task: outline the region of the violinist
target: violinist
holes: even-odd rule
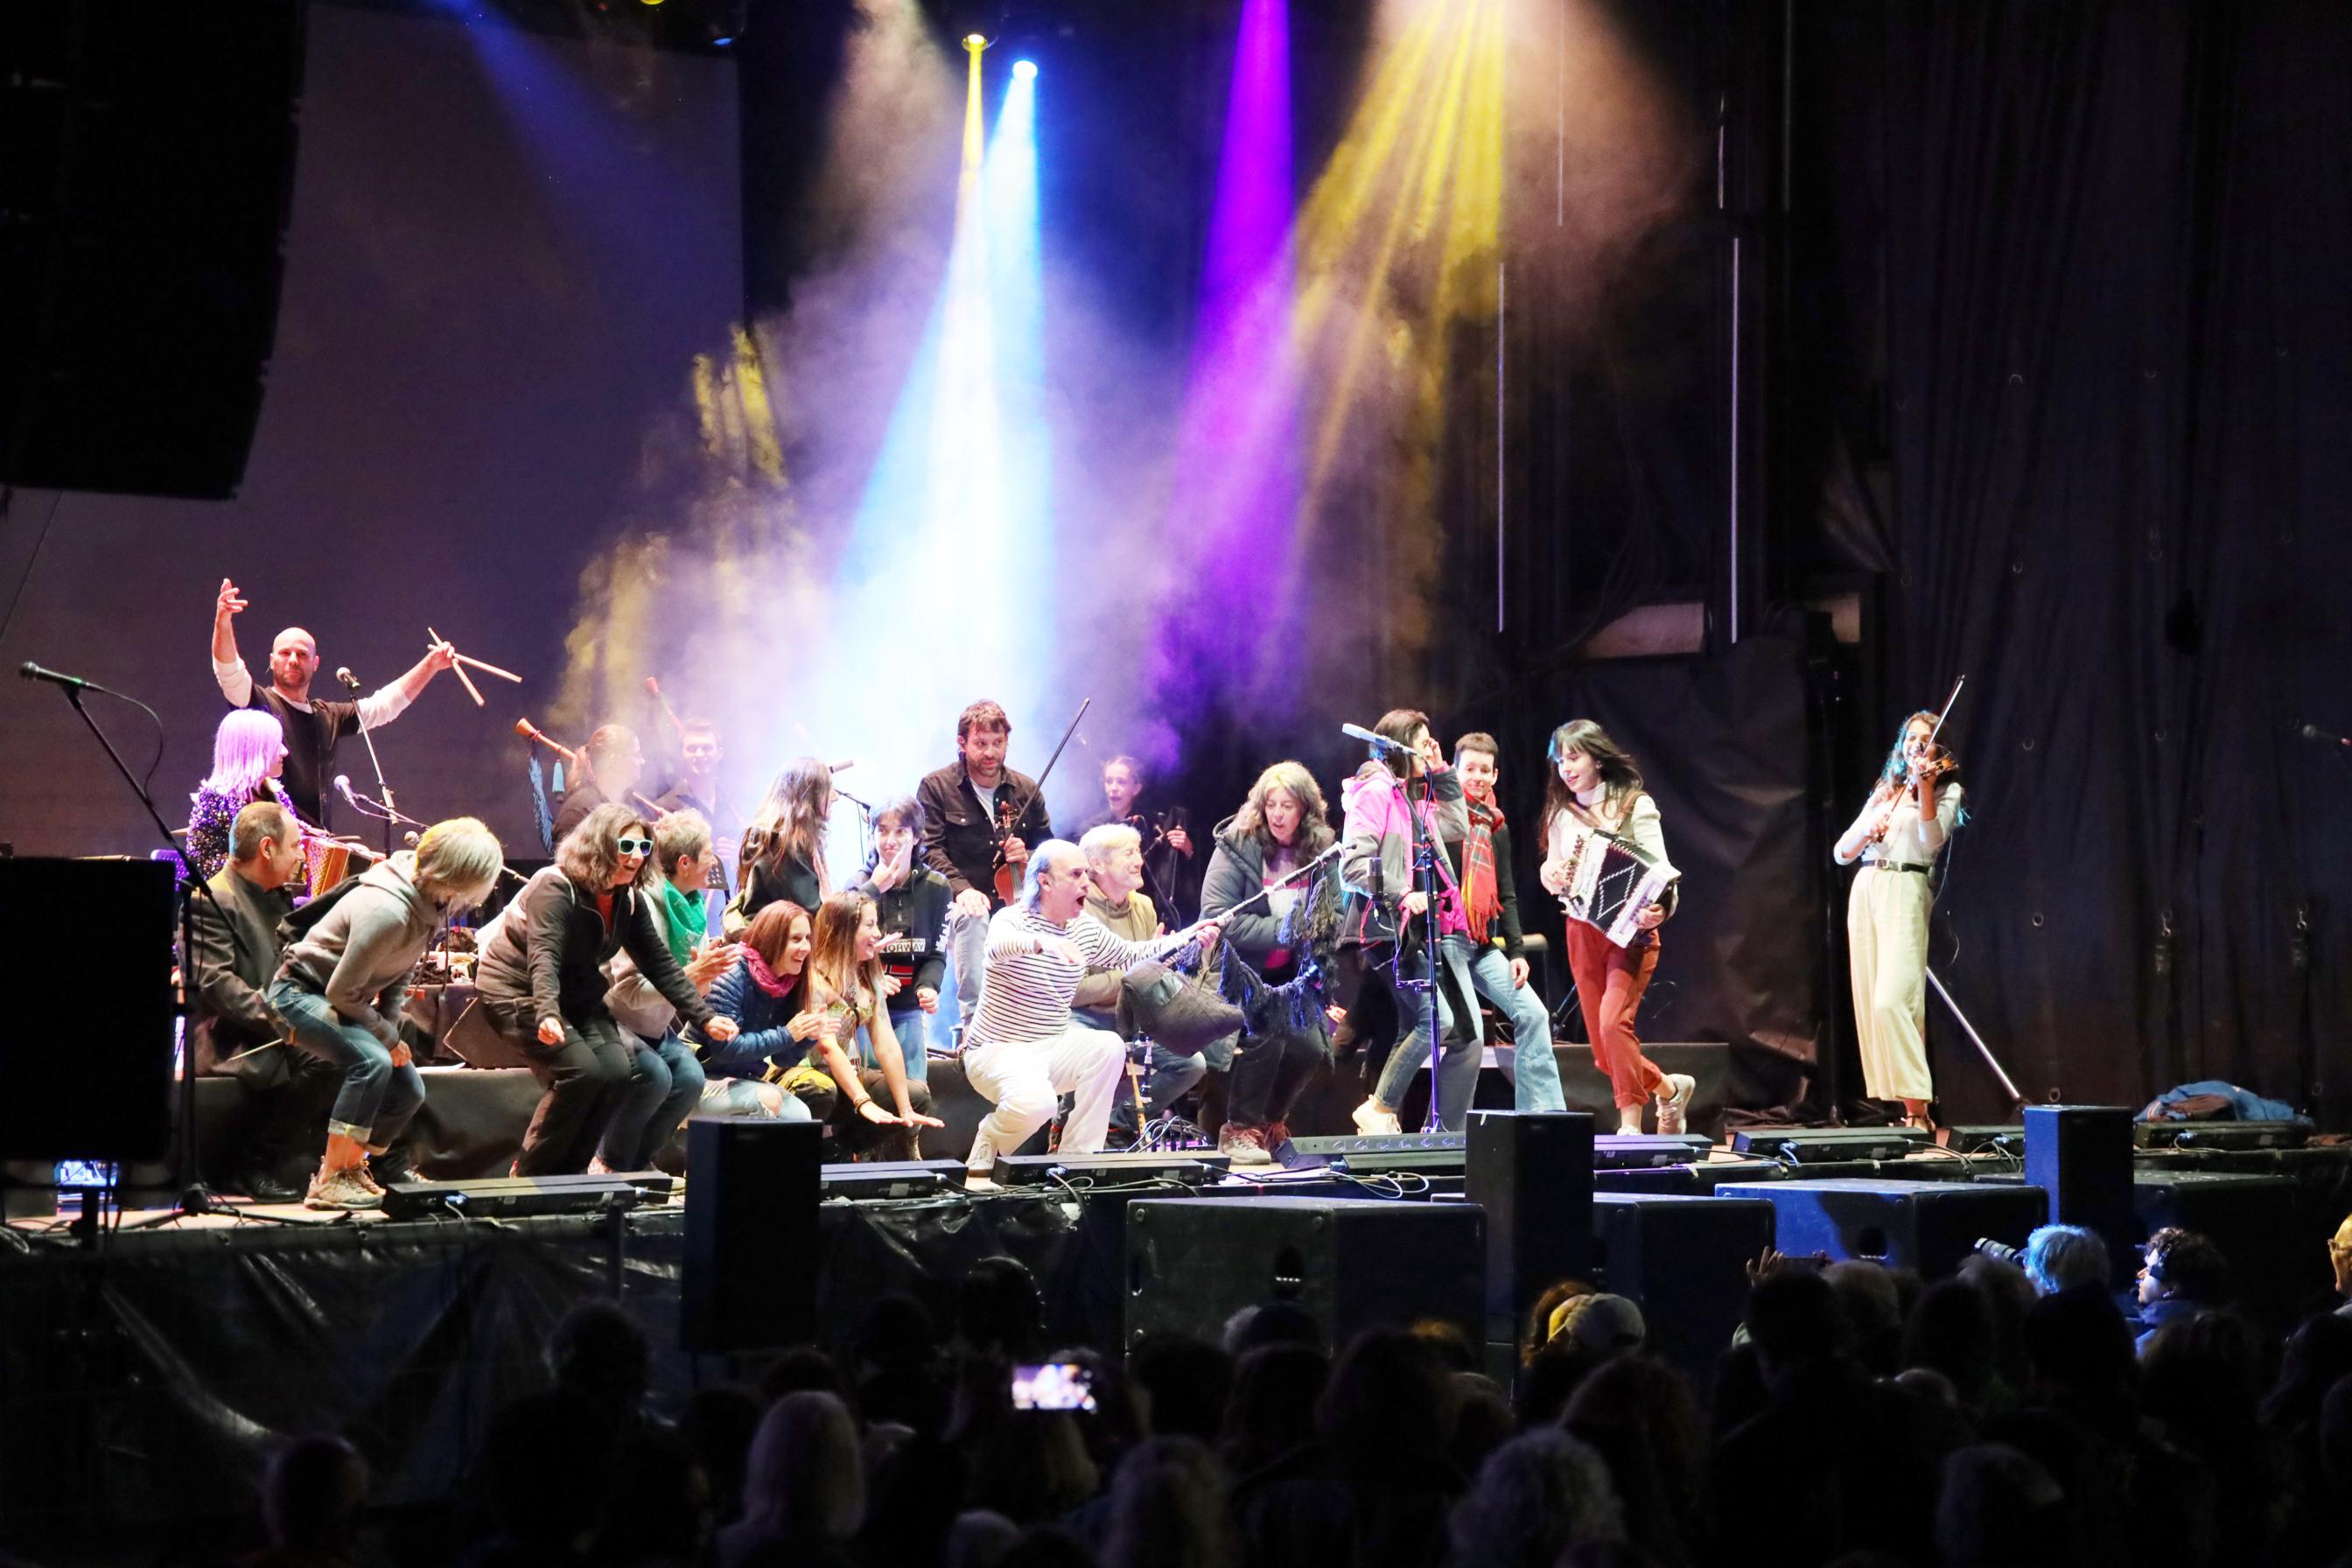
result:
[[[952,899],[947,933],[961,1018],[968,1026],[979,1001],[987,928],[991,914],[1012,901],[1033,848],[1055,836],[1036,781],[1004,766],[1010,734],[1009,720],[1001,705],[984,699],[967,706],[958,720],[958,761],[924,776],[918,789],[924,862],[947,879]]]
[[[1933,1090],[1924,1044],[1925,984],[1932,893],[1929,875],[1937,857],[1964,816],[1961,786],[1946,777],[1957,765],[1950,753],[1935,743],[1938,716],[1923,710],[1909,717],[1864,808],[1833,849],[1838,864],[1864,863],[1851,890],[1847,921],[1854,1015],[1867,1095],[1903,1102],[1906,1125],[1930,1131]]]

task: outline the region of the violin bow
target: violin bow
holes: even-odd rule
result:
[[[1955,704],[1966,679],[1965,673],[1958,679],[1931,731],[1929,744],[1933,744],[1939,734],[1944,722]]]

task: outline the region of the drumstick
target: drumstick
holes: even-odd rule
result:
[[[684,726],[667,701],[656,677],[649,675],[645,679],[646,688],[656,699],[671,725],[682,740],[685,732]]]
[[[450,651],[455,664],[470,666],[488,673],[497,675],[512,682],[520,683],[521,678],[510,671],[459,652],[451,645]],[[445,641],[436,630],[428,626],[428,634],[437,645]],[[460,670],[459,679],[467,679]],[[472,683],[468,680],[467,683],[470,690]]]
[[[455,662],[457,657],[452,646],[450,651],[453,659],[452,671],[467,691],[478,708],[486,706],[485,700],[460,664]],[[436,630],[428,626],[428,634],[436,645],[446,646]]]

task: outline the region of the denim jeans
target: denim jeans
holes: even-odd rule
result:
[[[1380,1103],[1392,1110],[1401,1107],[1414,1073],[1426,1064],[1429,1057],[1421,994],[1391,987],[1399,1017],[1398,1038],[1383,1067],[1374,1094]],[[1482,1056],[1482,1045],[1475,1026],[1468,1040],[1447,1040],[1440,1062],[1437,1089],[1442,1128],[1454,1132],[1465,1128]],[[1472,994],[1466,950],[1457,951],[1440,943],[1448,970],[1464,996]],[[1410,983],[1430,977],[1425,951],[1416,950],[1398,965],[1397,980]],[[1453,1034],[1454,1012],[1445,987],[1440,984],[1434,991],[1438,1034],[1442,1040]],[[1369,984],[1387,984],[1389,970],[1382,968],[1366,977]]]
[[[656,1042],[633,1037],[635,1047],[632,1075],[622,1090],[597,1153],[607,1169],[618,1172],[646,1170],[701,1100],[707,1079],[702,1067],[679,1036],[673,1030]]]
[[[776,1086],[748,1079],[725,1078],[708,1081],[697,1114],[718,1117],[769,1118],[784,1121],[808,1121],[814,1119],[808,1106],[794,1095]]]
[[[1441,939],[1450,966],[1458,976],[1466,969],[1472,989],[1511,1019],[1514,1048],[1502,1059],[1514,1087],[1516,1110],[1528,1112],[1561,1111],[1565,1107],[1552,1041],[1549,1012],[1532,985],[1514,986],[1507,956],[1492,943],[1473,943],[1467,936],[1449,934]],[[1471,1023],[1474,1033],[1483,1031],[1483,1019],[1474,1011]]]
[[[415,1065],[393,1066],[389,1048],[368,1031],[342,1020],[322,995],[281,979],[270,986],[268,999],[284,1019],[297,1047],[341,1069],[344,1077],[329,1118],[328,1131],[346,1135],[373,1149],[385,1148],[399,1136],[425,1098],[422,1078]]]
[[[923,1011],[919,1006],[910,1005],[902,1010],[894,1007],[889,1014],[893,1032],[900,1047],[905,1077],[909,1084],[927,1083],[929,1035],[936,1016]],[[857,1037],[858,1058],[862,1067],[878,1068],[879,1065],[868,1031],[861,1027]]]
[[[959,1014],[959,1023],[969,1027],[977,1006],[984,976],[986,942],[990,916],[973,917],[951,907],[947,930],[950,989],[941,993],[943,1005],[951,994]]]

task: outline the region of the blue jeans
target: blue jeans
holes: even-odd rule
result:
[[[808,1106],[797,1097],[778,1087],[752,1079],[730,1078],[708,1081],[698,1114],[717,1117],[766,1118],[787,1121],[808,1121],[814,1119]]]
[[[1516,1110],[1528,1112],[1556,1112],[1566,1109],[1552,1047],[1549,1012],[1532,985],[1514,986],[1507,956],[1492,943],[1473,943],[1467,936],[1449,934],[1440,940],[1457,977],[1466,964],[1470,987],[1510,1018],[1514,1044],[1505,1068],[1514,1086]],[[1473,1012],[1473,1031],[1483,1030],[1483,1019]]]
[[[1397,990],[1394,1002],[1400,1016],[1399,1039],[1390,1052],[1374,1091],[1375,1100],[1391,1110],[1401,1107],[1414,1073],[1428,1061],[1429,1045],[1423,1032],[1422,999],[1419,994]],[[1482,1043],[1475,1027],[1469,1040],[1448,1040],[1440,1061],[1437,1091],[1442,1128],[1449,1131],[1465,1128],[1482,1057]],[[1467,948],[1457,951],[1443,941],[1440,945],[1449,972],[1465,997],[1471,991]],[[1409,982],[1429,977],[1426,952],[1418,950],[1399,963],[1397,979]],[[1453,1033],[1454,1018],[1446,990],[1441,984],[1434,992],[1439,1037],[1444,1040]]]
[[[607,1169],[621,1172],[646,1170],[702,1098],[707,1078],[699,1063],[679,1036],[673,1030],[656,1042],[635,1037],[632,1069],[597,1152]]]
[[[423,1102],[425,1093],[421,1077],[415,1065],[393,1066],[389,1048],[368,1031],[343,1020],[322,995],[281,979],[269,986],[268,1000],[287,1023],[295,1046],[341,1069],[344,1077],[330,1115],[328,1131],[346,1135],[374,1150],[388,1147],[401,1133]]]

